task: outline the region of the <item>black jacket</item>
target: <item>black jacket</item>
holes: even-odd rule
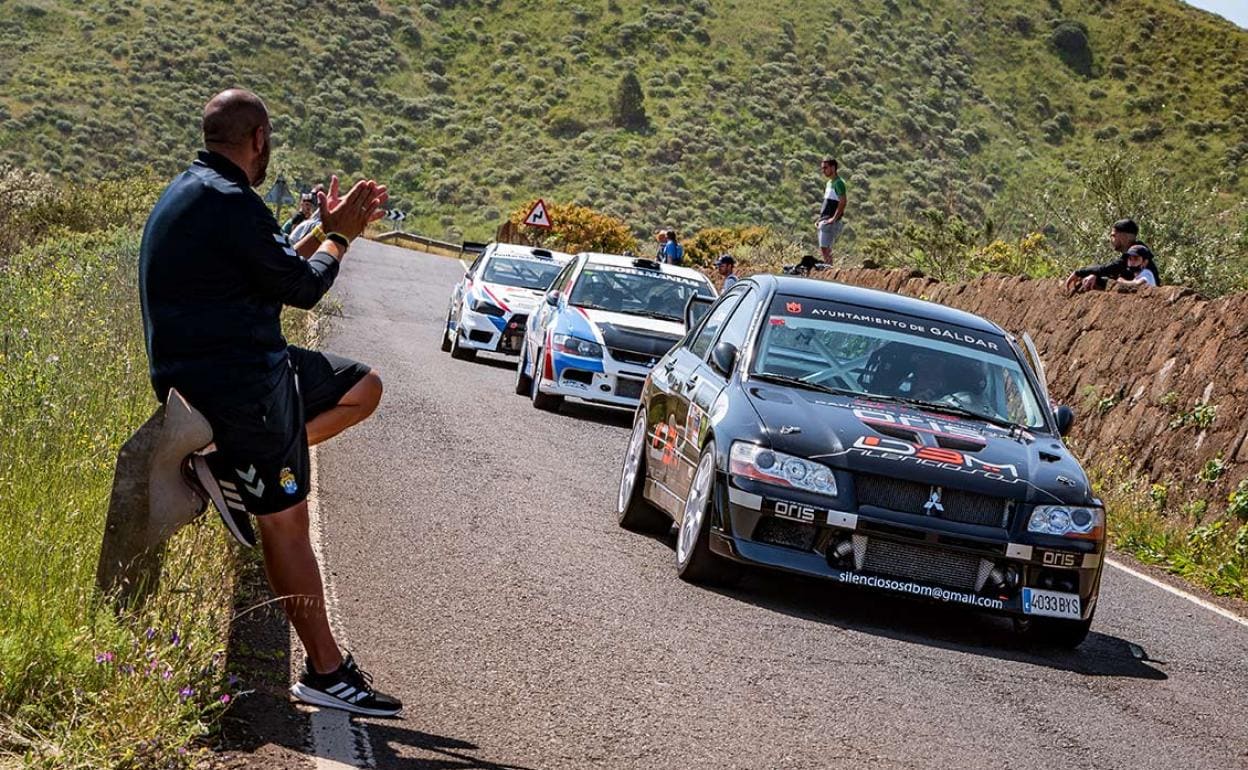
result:
[[[206,151],[167,187],[152,212],[144,229],[140,255],[139,286],[151,380],[158,397],[163,401],[169,387],[177,386],[182,392],[222,392],[263,381],[287,361],[286,342],[281,332],[280,317],[283,304],[310,309],[327,292],[338,272],[338,263],[329,254],[319,253],[307,260],[299,257],[261,198],[252,190],[245,173],[224,156]]]
[[[1075,275],[1081,277],[1092,275],[1104,281],[1120,278],[1135,278],[1136,271],[1128,266],[1126,250],[1116,260],[1102,264],[1085,267],[1074,271]],[[1141,242],[1137,241],[1128,246],[1128,251],[1135,249],[1143,254],[1147,260],[1147,266],[1152,270],[1160,286],[1161,280],[1160,273],[1156,266],[1153,253],[1149,247]]]

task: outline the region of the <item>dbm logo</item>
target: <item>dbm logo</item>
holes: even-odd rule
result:
[[[983,461],[969,454],[947,448],[923,446],[892,438],[871,436],[862,436],[855,440],[853,447],[868,454],[876,453],[901,459],[910,459],[923,464],[933,464],[952,469],[985,474],[992,478],[1010,480],[1020,478],[1016,466],[1009,464],[996,464]]]

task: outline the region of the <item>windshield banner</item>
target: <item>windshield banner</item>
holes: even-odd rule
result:
[[[695,279],[671,273],[654,270],[646,270],[620,266],[600,264],[590,264],[585,269],[586,273],[597,271],[612,272],[651,278],[658,278],[690,287],[699,288],[704,288],[705,284]]]
[[[921,337],[935,339],[1003,356],[1009,358],[1008,346],[1003,337],[931,320],[849,305],[801,297],[789,297],[777,295],[770,312],[773,317],[793,316],[888,329]]]

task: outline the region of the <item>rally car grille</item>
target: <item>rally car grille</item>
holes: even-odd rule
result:
[[[648,368],[652,368],[657,361],[658,357],[651,354],[632,351],[621,348],[612,347],[608,349],[610,354],[613,359],[622,363],[627,363]]]
[[[640,398],[644,382],[641,380],[623,377],[619,377],[617,380],[615,395],[622,398]]]
[[[867,545],[862,571],[891,577],[902,578],[953,589],[972,591],[978,587],[982,561],[979,557],[938,548],[896,542],[874,538],[870,538]]]
[[[928,503],[932,500],[933,485],[869,474],[855,474],[855,485],[859,505],[868,505],[908,513],[931,516],[961,523],[998,527],[1007,527],[1012,506],[1008,500],[955,489],[940,488],[939,508]]]
[[[760,542],[804,550],[809,550],[813,547],[817,530],[813,525],[796,522],[791,522],[776,518],[763,518],[758,523],[752,535],[753,540]]]

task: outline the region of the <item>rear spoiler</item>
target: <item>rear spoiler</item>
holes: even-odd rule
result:
[[[486,243],[468,241],[464,241],[461,246],[461,251],[465,253],[479,254],[483,253],[487,245]]]

